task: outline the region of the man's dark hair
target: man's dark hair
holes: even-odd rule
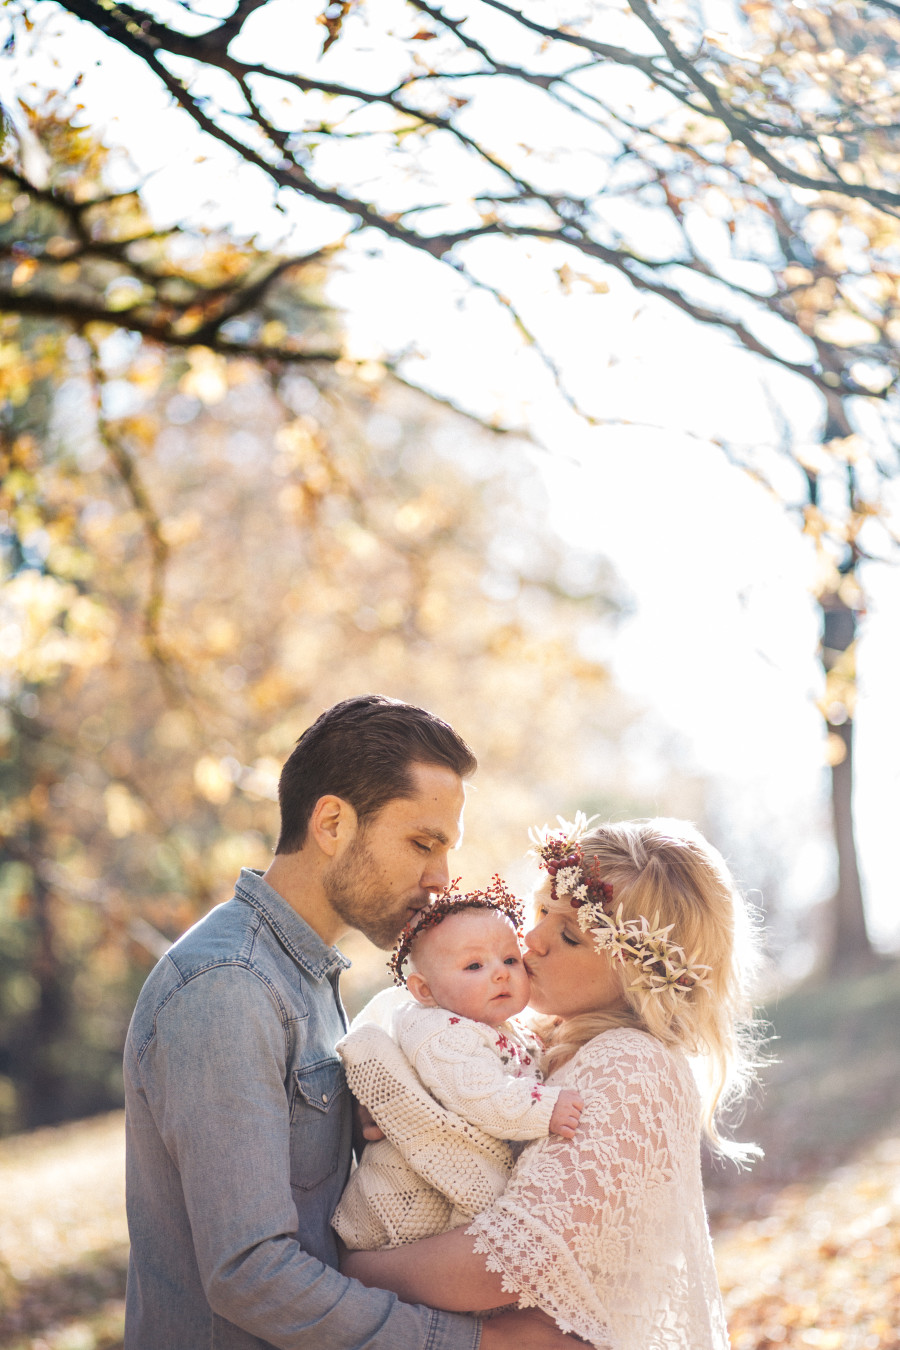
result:
[[[302,734],[282,770],[279,785],[281,828],[276,854],[296,853],[305,843],[309,820],[317,799],[332,794],[351,803],[360,822],[379,811],[388,801],[415,795],[411,767],[416,763],[442,765],[465,779],[474,773],[478,763],[468,745],[448,724],[420,707],[378,695],[365,695],[345,700],[328,709]]]

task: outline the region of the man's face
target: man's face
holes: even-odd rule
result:
[[[410,766],[414,796],[393,799],[363,823],[340,856],[336,858],[323,879],[326,896],[333,911],[347,926],[357,929],[383,950],[389,949],[413,914],[428,904],[432,893],[440,891],[449,883],[448,854],[461,840],[465,796],[462,780],[448,767],[418,763]]]

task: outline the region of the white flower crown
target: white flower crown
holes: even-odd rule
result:
[[[560,895],[569,896],[581,931],[592,935],[597,951],[608,951],[624,965],[632,967],[632,981],[628,989],[659,993],[670,989],[682,996],[699,987],[708,986],[711,967],[698,962],[696,953],[688,959],[683,948],[668,937],[675,924],[660,927],[658,912],[651,923],[643,914],[634,919],[624,919],[622,904],[612,913],[613,887],[597,875],[597,864],[586,860],[580,843],[597,817],[588,818],[579,810],[573,823],[557,817],[560,829],[552,832],[548,826],[530,830],[529,836],[534,846],[531,851],[548,874],[554,901],[558,901]]]

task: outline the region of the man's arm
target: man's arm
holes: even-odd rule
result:
[[[445,1233],[389,1249],[347,1252],[341,1259],[341,1269],[370,1288],[389,1288],[409,1303],[419,1302],[425,1290],[445,1309],[457,1311],[481,1311],[503,1306],[516,1296],[505,1287],[502,1274],[488,1270],[485,1258],[475,1252],[475,1240],[459,1227]]]
[[[475,1252],[475,1240],[460,1227],[447,1233],[389,1250],[346,1253],[341,1265],[368,1286],[387,1285],[408,1301],[431,1297],[445,1308],[477,1310],[501,1306],[513,1296],[505,1289],[502,1275],[488,1270],[484,1256]],[[578,1337],[563,1334],[552,1319],[537,1309],[520,1310],[516,1309],[483,1322],[480,1350],[574,1350],[574,1346],[582,1343]]]
[[[181,1178],[201,1279],[213,1311],[282,1350],[359,1350],[477,1350],[479,1323],[400,1303],[390,1292],[364,1289],[301,1249],[294,1236],[298,1222],[290,1185],[289,1106],[285,1092],[285,1033],[278,1004],[267,984],[248,968],[233,963],[203,971],[173,993],[158,1014],[156,1034],[140,1060],[139,1075],[157,1125]]]
[[[551,1317],[537,1309],[510,1311],[483,1322],[480,1350],[576,1350],[577,1346],[589,1344],[576,1335],[562,1333]]]

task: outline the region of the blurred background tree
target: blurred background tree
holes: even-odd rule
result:
[[[586,289],[599,297],[620,284],[718,330],[772,370],[774,404],[791,381],[812,391],[820,409],[819,445],[801,443],[786,417],[778,444],[721,447],[794,510],[817,555],[824,695],[838,879],[822,963],[830,971],[872,963],[852,821],[857,617],[865,607],[865,563],[895,556],[896,540],[884,506],[896,473],[898,119],[900,92],[895,59],[900,33],[897,6],[860,0],[805,6],[762,0],[709,16],[704,6],[673,3],[662,11],[638,0],[609,8],[555,1],[530,11],[495,0],[473,0],[462,19],[425,0],[371,6],[366,0],[290,10],[273,0],[141,7],[102,0],[60,0],[59,7],[97,34],[96,51],[168,95],[208,144],[242,162],[288,214],[298,202],[315,211],[315,228],[338,244],[358,231],[445,263],[510,313],[522,338],[540,349],[563,394],[595,422],[604,417],[579,369],[589,355],[543,331],[529,269],[508,267],[509,247],[555,276],[563,293]],[[234,338],[219,316],[242,301],[221,292],[172,311],[149,302],[135,273],[127,306],[134,331],[168,325],[180,342]],[[24,257],[5,302],[21,314],[43,303]],[[36,0],[11,0],[12,43],[56,9]],[[284,67],[269,58],[274,33],[293,59]]]
[[[618,737],[632,714],[598,662],[582,652],[585,630],[614,621],[623,599],[607,565],[555,542],[546,527],[529,449],[407,385],[380,364],[347,359],[336,317],[321,300],[327,257],[286,264],[245,243],[182,229],[154,231],[135,192],[109,191],[109,156],[92,135],[46,108],[30,127],[50,166],[48,183],[37,190],[14,159],[0,167],[0,246],[6,285],[21,286],[9,269],[26,267],[31,307],[0,314],[3,443],[0,770],[0,1104],[6,1129],[51,1122],[118,1103],[120,1048],[135,994],[152,960],[210,905],[227,898],[240,865],[267,866],[277,825],[276,777],[296,738],[325,705],[371,687],[435,707],[464,732],[487,766],[472,797],[461,871],[476,884],[524,850],[526,823],[575,804],[632,807],[623,795],[599,802],[597,780],[612,782]],[[385,982],[384,957],[356,938],[350,1003]],[[200,307],[209,344],[183,341],[181,327]]]

